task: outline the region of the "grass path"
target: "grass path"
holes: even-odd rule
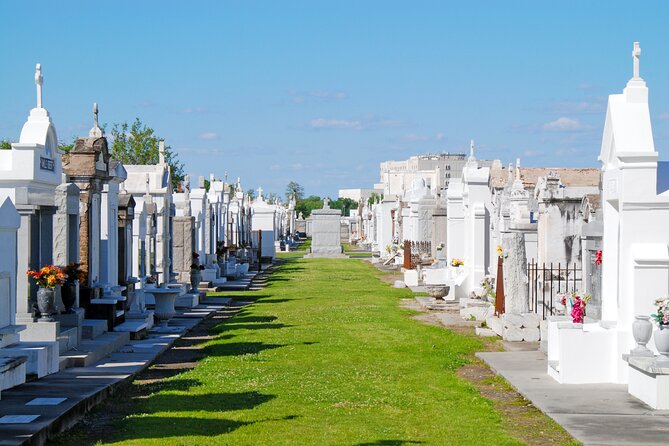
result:
[[[267,288],[242,295],[256,302],[245,307],[234,317],[216,327],[216,337],[206,345],[206,356],[194,369],[168,379],[157,392],[143,398],[134,412],[117,424],[113,441],[105,444],[140,445],[371,445],[435,444],[508,445],[521,443],[507,434],[498,411],[471,384],[457,376],[456,369],[466,362],[464,357],[482,347],[478,339],[416,322],[410,318],[411,312],[398,306],[398,299],[410,296],[409,291],[394,289],[374,277],[380,273],[366,262],[342,259],[287,260],[271,277]]]

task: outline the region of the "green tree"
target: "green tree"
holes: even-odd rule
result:
[[[70,144],[66,144],[65,142],[60,141],[58,145],[58,147],[61,151],[65,153],[69,153],[74,147],[76,140],[75,138]]]
[[[370,194],[370,196],[367,201],[368,205],[370,205],[370,206],[375,203],[382,201],[384,197],[383,194],[378,194],[374,192]]]
[[[248,189],[246,193],[253,201],[255,198],[255,191],[254,189],[250,189],[249,190]]]
[[[301,185],[294,181],[292,181],[287,185],[285,194],[287,200],[290,200],[291,195],[294,195],[296,200],[302,199],[304,195],[304,189]]]
[[[137,117],[134,122],[130,125],[126,122],[114,124],[111,131],[111,136],[112,142],[110,151],[112,157],[126,164],[135,164],[140,165],[153,164],[157,164],[159,160],[159,142],[162,138],[155,134],[155,131],[141,122]],[[174,188],[184,179],[184,165],[178,160],[178,156],[169,145],[165,145],[165,159],[171,170],[173,186]]]
[[[11,141],[7,139],[4,139],[0,140],[0,150],[11,150]]]
[[[342,209],[342,216],[350,216],[351,209],[358,209],[358,203],[350,198],[339,198],[336,200],[330,202],[330,207],[334,209]]]
[[[321,197],[313,195],[303,199],[297,200],[295,209],[298,214],[301,212],[305,218],[309,217],[313,209],[321,209],[323,206],[323,201]]]

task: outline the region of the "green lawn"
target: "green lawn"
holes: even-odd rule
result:
[[[120,422],[116,430],[116,444],[131,445],[400,445],[408,444],[459,445],[496,445],[521,444],[505,433],[499,413],[469,383],[457,377],[454,371],[465,362],[464,356],[481,347],[481,341],[411,320],[409,311],[398,307],[399,298],[411,296],[408,291],[395,289],[377,279],[377,270],[365,262],[348,259],[295,259],[280,266],[265,289],[244,294],[242,298],[256,300],[234,317],[218,326],[217,338],[207,345],[208,356],[193,369],[168,380],[159,391],[144,399],[136,412]]]

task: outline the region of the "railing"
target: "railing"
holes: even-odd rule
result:
[[[406,269],[416,269],[420,262],[421,256],[431,256],[431,242],[427,241],[416,242],[414,241],[404,240],[404,257],[403,267]]]
[[[555,314],[555,297],[557,294],[577,291],[581,290],[583,281],[581,268],[574,262],[572,266],[552,263],[547,265],[544,263],[540,265],[533,260],[527,264],[528,290],[528,295],[530,303],[530,310],[541,315],[544,320],[547,317]]]

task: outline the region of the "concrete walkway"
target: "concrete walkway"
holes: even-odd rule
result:
[[[620,445],[669,445],[669,411],[655,411],[628,394],[626,385],[607,384],[585,385],[570,385],[560,384],[547,375],[547,360],[544,353],[537,351],[516,351],[512,352],[484,352],[476,354],[544,413],[551,417],[573,436],[585,445],[611,446]]]
[[[89,410],[111,393],[116,386],[131,379],[149,366],[162,353],[173,345],[175,341],[216,311],[223,310],[229,302],[229,298],[206,297],[201,304],[191,309],[181,311],[177,310],[177,316],[170,320],[168,329],[156,327],[150,331],[145,339],[130,342],[117,351],[90,366],[70,368],[34,381],[3,391],[0,406],[0,445],[40,445],[45,443],[48,438],[72,426]]]

